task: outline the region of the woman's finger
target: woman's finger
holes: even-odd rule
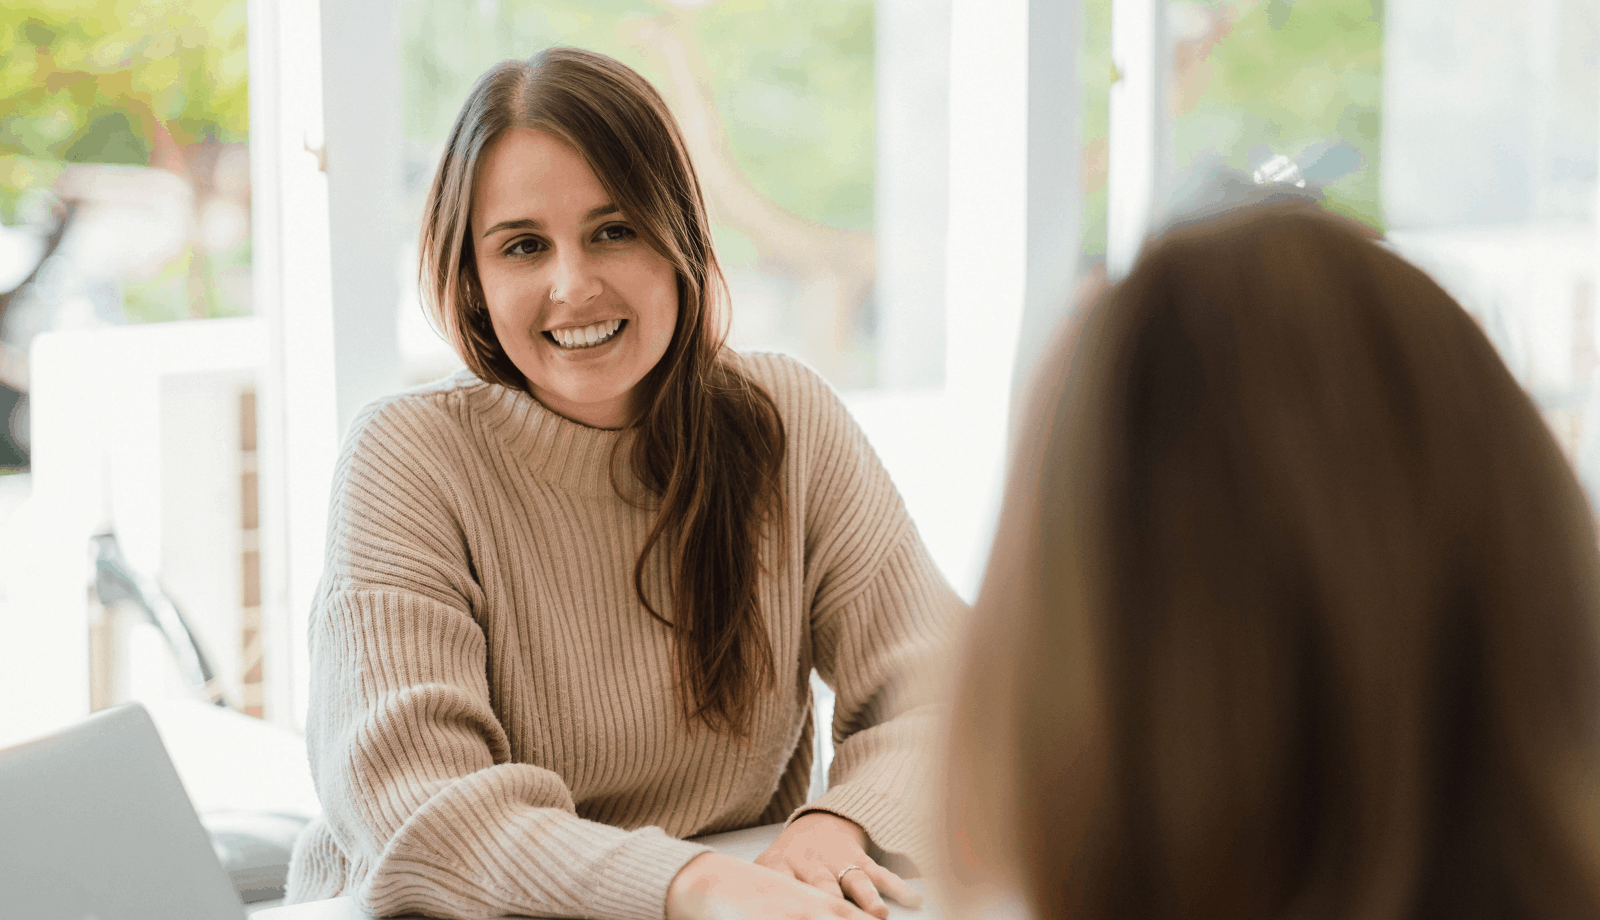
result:
[[[834,875],[823,866],[815,864],[804,869],[795,871],[795,876],[798,880],[820,890],[825,893],[842,900],[848,899]]]
[[[882,920],[886,920],[888,913],[887,907],[882,900],[872,879],[868,876],[866,866],[851,870],[838,877],[838,882],[847,897],[867,913]]]
[[[799,878],[788,863],[779,855],[775,855],[769,850],[759,855],[753,862],[757,865],[779,872],[790,877]]]
[[[874,863],[862,866],[880,893],[909,908],[919,908],[924,898],[907,881],[888,869]]]

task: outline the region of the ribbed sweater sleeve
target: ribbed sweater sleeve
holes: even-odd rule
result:
[[[661,919],[667,886],[684,864],[707,848],[675,839],[655,827],[626,830],[578,817],[570,788],[556,772],[512,759],[507,732],[493,710],[487,672],[488,638],[472,611],[485,602],[468,549],[473,529],[506,527],[467,494],[470,485],[437,475],[437,471],[463,468],[447,424],[429,422],[430,403],[413,401],[403,410],[381,403],[359,419],[337,471],[330,521],[328,564],[312,618],[312,705],[306,733],[328,835],[342,857],[345,892],[378,916],[408,913],[464,918],[508,915]]]
[[[793,414],[804,426],[793,438],[806,451],[806,567],[815,668],[836,694],[832,728],[835,752],[826,793],[794,812],[827,811],[855,821],[883,850],[907,856],[922,869],[934,864],[928,817],[922,813],[939,717],[931,688],[941,678],[964,604],[951,589],[926,550],[889,475],[839,398],[822,379],[789,361],[784,364],[801,378],[781,388],[803,394],[808,411]]]

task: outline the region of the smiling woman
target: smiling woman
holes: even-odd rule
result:
[[[301,837],[290,874],[291,900],[350,894],[376,915],[501,916],[886,918],[885,896],[914,905],[916,892],[867,854],[871,846],[928,865],[929,839],[919,812],[935,718],[921,677],[942,658],[962,606],[931,561],[886,473],[833,391],[809,368],[777,354],[738,354],[725,347],[726,298],[698,180],[675,122],[653,87],[617,61],[586,51],[554,49],[490,69],[469,94],[441,159],[423,215],[421,285],[432,315],[470,370],[370,406],[354,424],[335,485],[327,567],[312,621],[312,692],[306,739],[326,814]],[[835,688],[835,755],[828,792],[807,803],[812,749],[811,671]],[[787,820],[787,827],[754,866],[680,839]]]

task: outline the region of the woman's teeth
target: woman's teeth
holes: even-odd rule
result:
[[[611,319],[580,327],[547,330],[546,334],[560,347],[572,349],[592,347],[607,341],[615,335],[623,323],[623,319]]]

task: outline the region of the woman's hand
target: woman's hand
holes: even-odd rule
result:
[[[889,912],[880,895],[887,895],[903,905],[914,908],[921,905],[921,896],[897,875],[874,862],[865,852],[866,835],[862,828],[851,821],[826,812],[810,812],[794,820],[755,862],[836,897],[847,898],[873,917],[885,920]],[[852,864],[858,868],[839,876],[841,871]]]
[[[828,895],[785,874],[723,854],[703,853],[686,864],[673,881],[667,893],[665,920],[870,920],[868,915],[842,898]]]

